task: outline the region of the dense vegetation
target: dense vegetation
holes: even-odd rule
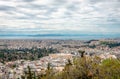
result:
[[[33,48],[31,49],[4,49],[0,50],[0,62],[4,62],[3,63],[6,61],[12,61],[20,59],[30,60],[34,60],[44,56],[50,55],[48,54],[53,53],[59,52],[55,49],[51,48]]]
[[[75,58],[72,63],[69,59],[68,62],[67,64],[66,62],[66,66],[65,66],[63,71],[61,72],[56,72],[58,73],[54,72],[54,71],[50,66],[48,63],[48,67],[46,71],[46,74],[41,74],[37,75],[33,74],[36,72],[31,72],[30,67],[28,67],[28,73],[24,76],[22,76],[22,79],[25,79],[25,77],[28,79],[120,79],[120,60],[116,59],[109,59],[103,60],[101,63],[101,59],[98,57],[90,58],[92,57],[86,57],[84,56],[80,58]]]
[[[101,41],[101,45],[104,45],[110,47],[110,48],[120,46],[120,43],[116,42],[108,41]]]

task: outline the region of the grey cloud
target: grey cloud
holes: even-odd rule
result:
[[[54,0],[53,4],[52,5],[58,6],[62,6],[67,3],[67,0]]]
[[[21,0],[24,2],[32,2],[36,0],[34,0]]]
[[[21,12],[19,13],[24,14],[24,16],[20,16],[14,17],[15,19],[24,20],[48,20],[52,18],[48,17],[44,17],[46,18],[41,17],[37,17],[38,14],[35,14],[23,12],[18,11],[16,12]],[[43,16],[45,16],[44,14]]]
[[[120,2],[120,0],[87,0],[90,2],[94,4],[101,2],[104,2],[102,3],[107,2]]]
[[[52,13],[57,12],[58,8],[50,8],[50,10],[49,8],[45,14],[46,16],[50,16]]]
[[[30,20],[32,18],[30,17],[26,17],[28,16],[22,17],[23,16],[19,17],[14,17],[15,19],[24,20]],[[34,18],[33,17],[33,19],[34,19]]]
[[[79,10],[78,6],[76,5],[81,5],[77,3],[73,4],[75,3],[68,5],[67,8],[68,10],[75,11]]]
[[[50,15],[51,13],[52,12],[56,10],[56,8],[52,7],[52,8],[48,6],[35,4],[30,3],[32,4],[28,4],[28,6],[23,5],[17,6],[20,8],[24,8],[29,9],[36,10],[40,11],[38,10],[45,10],[48,11],[44,14],[42,15]],[[23,12],[21,12],[25,14],[27,13]],[[31,14],[30,12],[28,15]],[[34,12],[35,11],[31,12],[34,13]]]
[[[107,21],[109,22],[116,23],[120,23],[120,19],[112,18],[108,18]]]
[[[39,9],[37,10],[41,9],[39,10],[49,9],[49,6],[41,5],[36,4],[28,3],[27,7],[26,5],[20,5],[16,7],[22,8],[33,9]]]
[[[41,5],[30,3],[29,2],[27,6],[25,5],[20,5],[16,7],[30,9],[35,10],[39,10],[37,11],[42,10],[46,10],[46,13],[42,14],[44,16],[50,17],[52,13],[57,12],[57,11],[60,7],[61,5],[62,7],[62,3],[63,4],[67,1],[65,0],[54,0],[52,4],[50,5]],[[34,13],[34,11],[31,13],[20,12],[23,13],[26,15],[28,14],[28,16],[31,16],[32,13]],[[35,18],[37,14],[35,14],[34,16]],[[45,19],[46,19],[46,18],[42,18]],[[23,18],[24,18],[24,17],[23,16]],[[49,18],[47,18],[47,19],[48,19]]]
[[[12,11],[17,9],[15,8],[10,6],[0,5],[0,11]]]
[[[106,1],[104,0],[88,0],[92,3],[97,3],[102,1]]]
[[[116,18],[120,18],[119,13],[120,9],[119,11],[120,5],[119,0],[86,0],[82,2],[82,1],[79,3],[72,1],[74,2],[69,2],[72,0],[55,0],[49,4],[47,5],[46,3],[45,5],[41,3],[41,4],[31,3],[35,1],[33,0],[16,0],[16,7],[12,7],[8,5],[9,6],[1,5],[0,6],[0,11],[4,12],[10,15],[8,17],[10,17],[12,21],[16,20],[20,21],[21,20],[26,21],[26,20],[28,21],[28,24],[26,23],[21,22],[15,23],[18,24],[15,29],[19,28],[19,26],[23,23],[23,26],[25,26],[29,28],[28,26],[31,25],[30,23],[34,24],[31,26],[37,26],[34,28],[40,29],[45,26],[47,26],[46,29],[54,29],[55,25],[57,29],[58,28],[63,28],[66,26],[68,26],[70,28],[71,28],[70,26],[81,28],[79,27],[84,26],[87,28],[88,26],[92,27],[92,25],[95,26],[99,26],[105,28],[103,27],[104,25],[108,26],[110,25],[109,22],[113,22],[113,25],[111,26],[119,26],[120,24],[118,24],[120,21],[120,20]],[[9,28],[13,28],[9,26],[9,20],[7,24],[7,21],[6,24]],[[54,16],[54,13],[58,13],[57,12],[59,13],[53,17],[51,16]],[[0,25],[0,30],[2,26],[3,27],[4,26]],[[43,11],[46,11],[42,13],[39,13]],[[40,17],[36,16],[38,15],[42,16]],[[91,9],[89,11],[89,8],[93,8]],[[57,16],[61,15],[62,16],[58,17]],[[59,19],[56,21],[56,18]],[[4,17],[6,18],[6,16],[2,16]],[[1,16],[0,19],[1,20],[2,20]],[[17,15],[17,13],[18,13],[20,14]],[[14,1],[9,1],[12,2]],[[59,10],[62,9],[64,10]],[[111,2],[113,1],[113,3]],[[43,20],[43,24],[42,22]],[[24,10],[21,10],[22,9]],[[15,14],[16,13],[16,16]],[[12,19],[13,18],[15,19]],[[14,26],[14,23],[13,24]],[[57,27],[58,26],[60,27]]]

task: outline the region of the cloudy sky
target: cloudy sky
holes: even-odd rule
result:
[[[114,34],[119,34],[120,32],[120,0],[0,0],[0,33],[1,35],[12,34],[57,34],[72,34],[91,33],[96,33],[107,34],[107,33],[111,34],[116,33]]]

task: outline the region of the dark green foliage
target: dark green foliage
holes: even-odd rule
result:
[[[31,49],[4,49],[0,50],[0,62],[9,61],[14,61],[20,59],[33,60],[35,60],[44,56],[46,56],[50,54],[50,53],[54,53],[59,52],[55,49],[51,48],[45,49],[47,48],[33,48]]]
[[[30,67],[29,65],[27,68],[27,71],[24,72],[25,75],[20,77],[23,79],[37,79],[37,77],[34,70],[33,72]]]
[[[103,45],[110,47],[110,48],[120,46],[120,43],[116,42],[108,41],[110,42],[106,41],[101,41],[100,43]]]
[[[80,53],[81,57],[85,57],[84,56],[85,51],[79,50],[78,52]]]
[[[120,79],[120,70],[119,72],[120,68],[120,61],[116,59],[111,59],[105,60],[101,63],[99,58],[95,57],[97,58],[92,59],[88,59],[84,57],[85,58],[79,58],[74,62],[74,66],[71,66],[71,68],[68,68],[70,69],[66,71],[70,73],[68,74],[67,74],[64,72],[63,71],[61,76],[63,77],[67,76],[69,78],[62,78],[65,79]]]
[[[32,74],[31,69],[28,65],[28,77],[26,78],[31,79],[32,79],[33,75]]]
[[[50,70],[51,69],[50,64],[51,63],[48,63],[47,70]]]
[[[41,74],[37,76],[34,75],[32,79],[120,79],[120,60],[116,59],[108,59],[101,62],[101,59],[98,57],[91,58],[90,56],[90,58],[82,57],[83,58],[78,58],[74,59],[73,63],[72,64],[70,60],[68,60],[68,62],[65,67],[63,71],[61,72],[54,73],[53,69],[51,68],[49,62],[48,65],[45,75]],[[26,79],[31,79],[31,73],[29,68],[29,75],[30,77]],[[22,79],[24,79],[23,77]]]
[[[96,48],[96,45],[90,45],[87,47],[92,48]]]

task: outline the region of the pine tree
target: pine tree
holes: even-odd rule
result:
[[[28,66],[28,79],[32,79],[32,74],[30,66]]]
[[[80,50],[78,51],[81,56],[81,57],[85,57],[84,56],[85,51]]]

